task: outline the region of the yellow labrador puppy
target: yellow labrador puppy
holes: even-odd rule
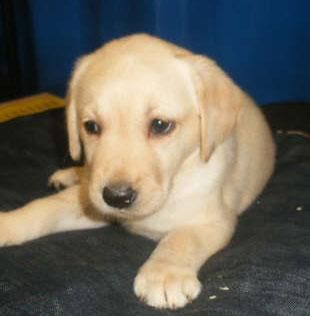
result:
[[[15,211],[0,214],[0,245],[16,245],[44,235],[62,231],[101,227],[115,220],[131,231],[159,241],[158,246],[138,273],[134,283],[134,290],[137,296],[150,305],[159,308],[180,308],[197,297],[202,288],[197,277],[200,267],[213,255],[227,245],[233,235],[238,217],[261,192],[272,172],[274,163],[274,146],[270,131],[260,111],[253,102],[213,61],[204,56],[199,56],[177,46],[147,35],[134,35],[110,42],[91,54],[80,59],[75,68],[70,85],[68,97],[67,118],[71,157],[79,160],[83,148],[85,155],[85,167],[57,171],[49,181],[56,186],[61,184],[69,187],[57,194],[34,201]]]

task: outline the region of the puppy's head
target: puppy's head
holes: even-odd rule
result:
[[[77,64],[70,85],[68,97],[67,118],[70,152],[73,159],[80,159],[82,142],[85,153],[86,164],[89,169],[88,187],[90,200],[99,211],[118,218],[131,219],[147,216],[159,210],[167,198],[177,175],[181,172],[188,161],[200,151],[203,160],[207,160],[212,152],[231,132],[235,123],[239,105],[237,99],[241,92],[221,70],[207,58],[196,56],[185,50],[156,38],[144,35],[136,35],[111,42],[92,54],[82,58]]]

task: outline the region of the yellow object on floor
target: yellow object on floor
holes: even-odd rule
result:
[[[3,103],[0,103],[0,123],[8,121],[14,119],[18,117],[26,116],[47,111],[53,109],[61,108],[65,106],[65,102],[63,98],[47,93],[39,94]]]

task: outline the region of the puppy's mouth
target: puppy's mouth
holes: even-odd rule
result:
[[[154,193],[148,199],[144,198],[142,193],[128,186],[110,186],[106,187],[102,190],[94,190],[90,185],[89,190],[89,199],[94,208],[106,216],[109,220],[116,221],[130,221],[142,219],[156,212],[163,204],[166,199],[166,194],[165,194],[159,190]]]
[[[139,206],[139,202],[137,201],[129,206],[123,207],[112,207],[108,205],[104,202],[103,201],[98,203],[98,201],[94,200],[91,197],[91,202],[94,207],[106,217],[109,221],[121,222],[126,221],[132,221],[141,219],[150,215],[150,212],[144,213],[146,212],[141,212],[141,208]],[[154,212],[156,211],[152,211],[152,213]]]

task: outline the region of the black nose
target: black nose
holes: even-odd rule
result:
[[[114,184],[116,185],[111,185],[104,187],[102,196],[104,200],[108,205],[112,207],[121,209],[130,207],[135,200],[137,196],[137,192],[131,188],[131,187],[125,184]]]

